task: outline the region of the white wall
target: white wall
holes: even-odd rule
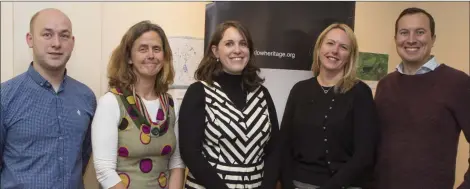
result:
[[[206,3],[200,2],[151,2],[141,3],[103,3],[102,10],[102,37],[101,39],[103,60],[101,66],[101,92],[105,92],[107,87],[106,68],[110,56],[115,47],[120,43],[121,38],[130,26],[142,20],[149,20],[160,25],[164,29],[167,36],[188,36],[200,38],[204,38],[205,8]]]
[[[38,11],[44,8],[58,8],[68,15],[72,22],[73,32],[75,36],[75,47],[70,60],[67,65],[69,75],[89,86],[99,99],[107,90],[107,84],[106,69],[112,50],[117,46],[126,30],[134,24],[143,20],[149,20],[162,26],[168,36],[188,36],[198,38],[204,38],[205,2],[132,2],[16,2],[1,2],[1,83],[25,71],[32,60],[32,52],[26,44],[26,34],[29,30],[29,20]],[[93,189],[98,188],[93,167],[90,163],[85,178],[86,189]]]
[[[204,34],[204,22],[205,2],[176,2],[172,3],[164,2],[133,3],[125,2],[31,2],[1,2],[2,6],[1,16],[2,56],[2,72],[1,81],[3,82],[25,71],[32,60],[32,52],[26,44],[26,34],[29,30],[29,21],[33,14],[44,8],[58,8],[70,17],[76,41],[74,50],[71,58],[67,65],[68,74],[88,85],[95,92],[98,97],[105,93],[107,89],[106,67],[112,51],[117,45],[128,28],[139,21],[150,20],[162,26],[168,36],[187,36],[203,38]],[[192,15],[203,15],[197,17]]]
[[[73,33],[76,41],[73,53],[67,65],[69,75],[88,85],[95,93],[99,91],[100,87],[98,82],[100,78],[100,71],[99,66],[102,59],[101,50],[101,43],[96,43],[96,41],[100,41],[101,35],[99,31],[101,27],[101,3],[59,3],[55,2],[45,3],[19,2],[13,3],[13,35],[14,75],[18,75],[26,70],[32,60],[32,51],[28,46],[26,42],[26,34],[29,30],[29,22],[32,16],[38,11],[44,8],[53,7],[58,8],[68,15],[72,21]],[[86,9],[86,14],[83,13]]]
[[[14,62],[13,59],[13,2],[1,2],[1,82],[5,81],[11,78],[15,75],[13,71]]]
[[[29,20],[34,13],[42,8],[51,7],[59,8],[67,14],[72,21],[76,42],[75,49],[68,65],[68,74],[91,87],[98,97],[105,93],[107,87],[106,68],[109,57],[113,49],[119,42],[125,31],[133,24],[142,20],[150,20],[162,26],[165,30],[168,36],[188,36],[200,38],[204,37],[205,2],[69,2],[55,3],[23,2],[1,2],[1,83],[25,71],[31,60],[31,51],[27,46],[25,38],[29,25]],[[416,6],[428,9],[435,18],[437,39],[433,52],[439,60],[468,73],[469,69],[469,2],[357,2],[356,11],[355,30],[361,51],[366,51],[389,54],[389,73],[399,62],[399,58],[396,53],[393,38],[394,22],[400,11],[409,6]],[[311,77],[311,73],[307,71],[290,71],[270,69],[262,69],[261,75],[266,78],[265,84],[273,97],[279,118],[282,118],[286,99],[293,84],[300,80]],[[461,183],[464,172],[468,166],[468,145],[462,136],[457,163],[456,183]],[[86,189],[93,189],[98,188],[95,178],[93,168],[91,165],[85,177]]]

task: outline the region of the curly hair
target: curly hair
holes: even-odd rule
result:
[[[142,21],[130,27],[123,37],[119,45],[114,49],[108,65],[108,75],[109,81],[108,83],[109,87],[115,87],[129,89],[130,85],[135,84],[137,79],[135,74],[132,70],[132,66],[128,63],[130,60],[132,47],[135,41],[146,32],[153,31],[159,35],[162,41],[164,58],[162,70],[157,75],[154,88],[158,96],[159,95],[166,93],[173,82],[175,73],[174,73],[172,52],[168,40],[164,31],[158,24],[154,24],[147,20],[148,21]]]

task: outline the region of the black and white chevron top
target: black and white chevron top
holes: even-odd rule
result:
[[[185,188],[244,188],[274,188],[277,177],[279,163],[274,152],[276,138],[274,134],[278,134],[278,125],[273,103],[268,91],[262,86],[245,95],[241,90],[241,77],[225,74],[222,78],[212,86],[202,81],[192,85],[187,92],[180,111],[180,138],[181,152],[183,159],[188,166],[189,170]],[[200,95],[192,92],[202,93],[202,99],[192,99]],[[202,117],[194,117],[195,114]]]

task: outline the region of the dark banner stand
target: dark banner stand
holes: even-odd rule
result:
[[[205,49],[212,33],[217,25],[227,20],[235,20],[239,21],[246,26],[252,35],[255,47],[256,63],[262,68],[300,70],[310,70],[312,62],[312,52],[314,44],[321,31],[333,22],[343,22],[354,29],[355,2],[214,2],[206,6],[205,35]]]

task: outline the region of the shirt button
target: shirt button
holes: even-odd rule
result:
[[[332,99],[332,103],[333,102],[336,100]]]
[[[62,161],[64,159],[61,157],[59,157],[59,160]]]
[[[58,119],[61,119],[61,116],[58,116]]]
[[[333,107],[329,107],[330,111],[332,108]]]
[[[58,138],[61,140],[64,138],[61,136]]]
[[[325,118],[327,118],[327,115],[325,115]]]
[[[323,129],[326,130],[326,127],[324,125]]]
[[[327,150],[324,152],[328,153],[330,151]]]
[[[326,163],[331,164],[331,162],[329,161]]]
[[[327,142],[327,139],[325,137],[324,141]]]

